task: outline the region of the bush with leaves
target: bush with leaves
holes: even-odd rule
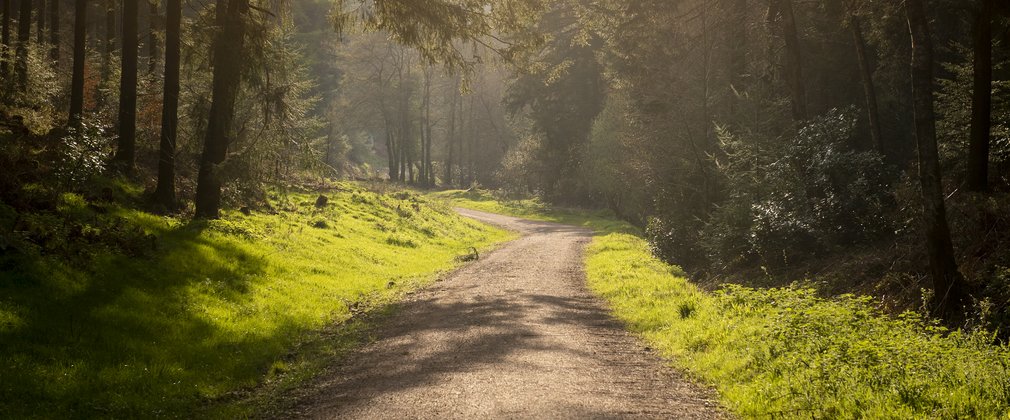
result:
[[[718,130],[723,156],[718,165],[726,181],[729,199],[714,212],[701,237],[703,246],[713,262],[725,268],[749,259],[773,266],[782,265],[843,247],[872,241],[893,230],[888,211],[892,199],[888,194],[888,174],[881,156],[875,152],[860,150],[853,146],[852,136],[856,125],[855,108],[835,109],[813,119],[791,136],[776,138],[735,134],[724,128]]]

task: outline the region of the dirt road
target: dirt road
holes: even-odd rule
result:
[[[377,340],[354,354],[309,392],[289,416],[312,418],[610,418],[618,417],[695,418],[722,417],[711,392],[692,384],[644,348],[609,316],[603,303],[586,290],[582,254],[592,235],[588,230],[466,210],[458,210],[466,216],[521,232],[523,237],[457,271],[409,300],[395,316],[377,331]]]

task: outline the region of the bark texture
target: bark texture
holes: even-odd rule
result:
[[[223,182],[220,166],[225,161],[232,131],[235,106],[241,82],[242,54],[246,29],[244,19],[249,7],[249,0],[217,0],[217,19],[219,32],[214,42],[213,69],[213,95],[205,141],[199,171],[196,198],[196,214],[197,218],[214,219],[219,217],[221,202],[221,190]]]
[[[123,173],[128,175],[133,173],[136,150],[136,127],[139,35],[138,30],[138,0],[123,0],[122,58],[120,86],[119,113],[119,135],[117,149],[113,164]]]
[[[165,52],[164,91],[161,132],[159,150],[158,181],[155,196],[157,202],[169,209],[174,208],[176,204],[175,183],[175,160],[178,119],[178,107],[180,87],[180,66],[181,58],[180,54],[181,8],[181,0],[167,0],[166,5]]]
[[[945,207],[935,128],[933,70],[933,50],[929,25],[922,0],[905,0],[905,8],[912,44],[912,62],[911,66],[912,92],[917,149],[923,208],[923,222],[931,275],[934,287],[933,308],[936,314],[950,320],[961,308],[964,297],[963,280],[955,260]]]

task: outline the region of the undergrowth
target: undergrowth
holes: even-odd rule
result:
[[[739,416],[755,418],[1006,418],[1010,413],[1010,348],[994,341],[994,335],[983,330],[949,331],[911,311],[895,317],[882,314],[873,298],[845,295],[829,298],[818,297],[812,289],[797,286],[767,289],[728,285],[711,294],[688,281],[682,270],[656,259],[638,229],[598,214],[551,210],[532,201],[503,203],[482,192],[451,191],[435,194],[457,206],[591,227],[596,233],[587,253],[586,268],[590,288],[609,302],[615,315],[677,366],[716,388],[724,405]]]
[[[262,401],[248,397],[251,389],[280,382],[291,384],[310,377],[320,365],[312,355],[329,357],[349,347],[361,325],[353,322],[321,339],[321,332],[372,308],[378,308],[435,279],[438,273],[453,267],[458,256],[507,239],[507,233],[459,217],[448,208],[412,193],[378,194],[349,183],[327,192],[329,204],[316,207],[317,193],[275,194],[265,211],[227,211],[221,220],[206,222],[154,215],[124,204],[130,199],[113,197],[108,200],[64,193],[51,202],[32,207],[22,203],[17,206],[0,205],[0,417],[23,418],[247,416]]]

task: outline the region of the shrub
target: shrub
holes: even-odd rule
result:
[[[888,196],[887,173],[882,157],[875,152],[858,150],[851,145],[856,124],[855,109],[848,109],[832,110],[801,127],[794,136],[773,139],[735,134],[721,127],[718,132],[724,157],[718,165],[727,187],[728,200],[717,208],[705,226],[701,238],[702,245],[713,262],[726,266],[755,258],[767,265],[782,265],[842,247],[871,241],[892,230],[888,209],[892,198]]]

